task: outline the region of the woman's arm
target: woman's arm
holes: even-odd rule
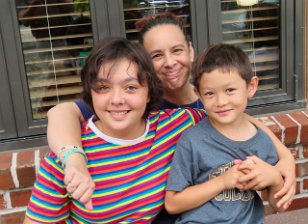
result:
[[[68,145],[75,145],[80,147],[82,146],[81,139],[81,124],[84,120],[82,115],[76,103],[72,102],[68,102],[66,103],[62,103],[55,106],[48,111],[47,115],[48,121],[47,134],[47,138],[49,146],[54,153],[58,155],[61,147]]]
[[[288,208],[277,206],[280,199],[280,198],[275,197],[276,193],[280,191],[280,190],[283,186],[284,181],[283,180],[279,170],[275,167],[272,166],[271,169],[273,171],[268,170],[266,171],[267,175],[270,175],[273,181],[272,185],[268,187],[267,191],[268,193],[268,201],[271,207],[277,212],[282,212],[286,210]]]
[[[81,124],[84,120],[80,110],[77,105],[73,102],[59,104],[49,110],[47,115],[48,119],[47,137],[49,146],[52,151],[57,155],[59,155],[60,149],[64,146],[75,146],[82,147],[81,138]],[[94,189],[95,185],[87,169],[85,159],[80,153],[74,153],[67,157],[65,164],[65,177],[64,182],[69,186],[76,186],[75,190],[72,192],[71,188],[67,188],[74,198],[85,204],[88,209],[92,208],[91,200],[91,196]],[[63,158],[59,158],[60,160]]]
[[[295,194],[296,177],[295,172],[295,162],[294,158],[288,149],[281,142],[269,128],[260,121],[257,119],[251,116],[247,115],[249,120],[265,132],[271,139],[274,145],[279,158],[279,161],[276,166],[277,168],[280,172],[284,179],[284,184],[282,189],[277,192],[274,196],[276,198],[282,198],[277,202],[277,207],[282,207],[286,209],[291,203]]]

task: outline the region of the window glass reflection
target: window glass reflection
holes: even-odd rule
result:
[[[19,23],[19,27],[29,91],[31,101],[32,113],[34,119],[45,118],[47,110],[60,102],[71,101],[80,97],[81,86],[79,73],[84,61],[93,45],[93,37],[91,25],[89,1],[85,0],[20,0],[16,2],[16,7]]]
[[[249,55],[252,65],[254,73],[260,78],[259,90],[267,90],[280,88],[280,37],[280,0],[264,1],[266,0],[240,1],[231,1],[221,0],[222,18],[222,30],[223,42],[236,45],[240,47]],[[240,4],[244,1],[244,5]],[[251,2],[251,5],[246,3]]]

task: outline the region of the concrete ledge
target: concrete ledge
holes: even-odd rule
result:
[[[270,215],[267,216],[266,215],[264,224],[304,224],[308,222],[308,208],[304,209],[302,209],[288,212]]]

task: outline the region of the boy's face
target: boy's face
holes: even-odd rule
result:
[[[142,135],[145,129],[145,122],[143,118],[147,103],[149,101],[148,88],[146,85],[142,86],[138,81],[137,72],[138,74],[138,68],[136,64],[131,62],[126,59],[120,59],[115,63],[107,62],[102,65],[97,76],[97,81],[91,91],[93,106],[96,114],[100,120],[96,124],[103,133],[113,137],[124,139],[133,139]]]
[[[248,101],[255,93],[257,89],[258,83],[258,78],[254,76],[248,86],[244,79],[242,79],[238,72],[234,69],[229,72],[223,72],[217,69],[209,73],[203,73],[202,77],[200,81],[200,87],[199,91],[196,91],[200,98],[207,112],[212,123],[220,126],[231,125],[239,125],[243,118],[244,118],[243,113],[246,108]]]

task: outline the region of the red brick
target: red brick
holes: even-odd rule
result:
[[[15,188],[14,181],[13,183],[12,177],[10,171],[11,170],[7,170],[3,171],[0,171],[0,190],[6,190]]]
[[[2,193],[0,196],[0,210],[7,208],[6,207],[6,203],[4,197],[4,196]]]
[[[36,178],[36,174],[34,165],[31,167],[29,167],[17,168],[16,173],[17,171],[17,175],[19,182],[19,186],[20,188],[24,187],[28,187],[33,186],[34,182]]]
[[[15,208],[13,207],[27,206],[31,195],[32,190],[30,189],[26,189],[28,190],[23,190],[11,192],[10,194],[12,207]]]
[[[12,154],[11,152],[7,152],[5,153],[0,153],[0,171],[2,170],[6,170],[10,168],[11,166]]]
[[[296,143],[298,132],[298,126],[291,118],[284,114],[279,114],[274,116],[277,121],[283,126],[285,127],[284,136],[285,134],[285,139],[284,143],[288,145],[288,144],[292,144]]]
[[[295,160],[298,159],[299,159],[299,147],[297,146],[293,147],[288,147],[289,150],[293,156]]]
[[[32,149],[30,150],[29,150],[18,152],[17,157],[17,167],[16,169],[17,175],[19,182],[19,187],[26,187],[33,186],[33,184],[35,180],[36,175],[35,171],[34,152],[36,152]]]
[[[299,171],[300,173],[299,168],[298,164],[297,163],[295,166],[295,171],[296,177],[299,177]]]
[[[303,162],[305,163],[300,163],[296,164],[298,173],[297,174],[298,177],[303,177],[308,175],[308,162]]]
[[[25,167],[34,166],[34,150],[28,150],[24,151],[18,152],[17,157],[17,168],[21,167]]]
[[[304,145],[303,146],[303,154],[304,158],[308,158],[308,144]]]
[[[308,197],[304,197],[306,198],[300,198],[294,199],[287,211],[295,210],[299,209],[308,208]]]
[[[308,116],[306,115],[302,112],[294,112],[290,114],[297,122],[301,124],[300,142],[303,143],[307,143],[308,141]]]
[[[25,216],[25,212],[13,212],[13,213],[2,215],[0,215],[0,223],[3,224],[22,224]]]
[[[308,190],[308,179],[304,179],[303,182],[303,190],[306,190],[304,191]]]
[[[300,186],[300,182],[297,181],[296,184],[296,190],[295,194],[300,194],[301,192]]]
[[[281,140],[282,135],[282,131],[279,125],[270,117],[263,117],[259,118],[265,125],[269,127],[272,132],[277,136],[277,138]]]

